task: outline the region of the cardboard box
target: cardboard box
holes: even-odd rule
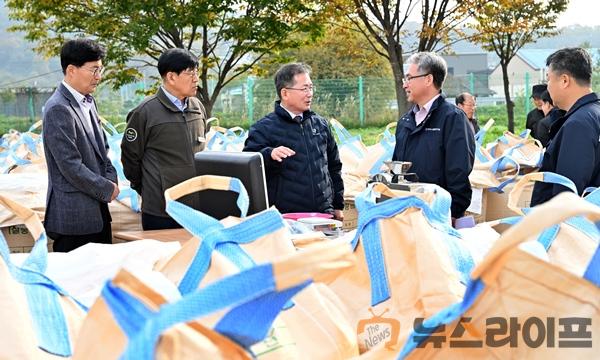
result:
[[[30,252],[34,245],[34,240],[25,225],[14,225],[12,226],[2,227],[1,230],[4,237],[5,238],[11,253],[26,253]],[[53,241],[48,238],[48,251],[52,253],[52,245]]]
[[[505,187],[503,193],[491,192],[487,191],[486,221],[490,221],[518,215],[515,212],[509,209],[507,205],[508,201],[508,196],[514,187],[514,182]],[[533,188],[533,183],[526,185],[516,205],[520,208],[527,208],[531,206],[531,199]]]
[[[355,204],[354,199],[344,199],[344,206],[343,213],[344,217],[343,226],[343,230],[347,231],[351,230],[356,229],[358,222],[358,213]]]

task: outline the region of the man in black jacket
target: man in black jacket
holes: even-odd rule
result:
[[[566,48],[557,51],[549,56],[546,62],[548,69],[547,73],[548,89],[555,106],[568,112],[553,124],[550,130],[550,134],[553,138],[545,152],[540,171],[552,172],[565,176],[574,182],[580,195],[588,187],[595,187],[600,186],[600,100],[597,94],[593,92],[591,87],[592,71],[592,60],[587,51],[581,48]],[[559,193],[570,190],[562,186],[537,182],[534,187],[531,204],[533,206],[546,202]]]
[[[529,129],[531,137],[537,139],[537,126],[540,120],[544,118],[544,114],[541,107],[542,105],[541,95],[547,88],[547,84],[537,84],[532,87],[532,97],[535,108],[528,113],[526,119],[526,129]]]
[[[541,95],[542,105],[542,110],[544,113],[545,117],[538,122],[536,133],[538,139],[544,148],[546,148],[552,138],[550,136],[550,129],[553,123],[557,121],[561,117],[565,115],[565,111],[559,109],[554,106],[552,98],[550,96],[547,90]]]
[[[252,126],[243,151],[255,151],[261,153],[265,162],[269,203],[277,207],[282,213],[295,212],[321,212],[333,214],[335,218],[342,220],[343,198],[344,189],[341,174],[342,165],[339,156],[338,149],[327,121],[310,110],[314,89],[310,76],[310,67],[301,63],[293,63],[282,66],[275,75],[275,84],[277,93],[280,100],[275,102],[275,111],[267,115]]]
[[[475,148],[474,138],[468,126],[468,121],[464,112],[446,100],[440,92],[447,73],[446,62],[439,56],[428,51],[412,55],[407,61],[408,69],[403,81],[408,100],[415,104],[409,112],[402,116],[397,125],[395,146],[393,160],[412,162],[411,172],[415,172],[421,182],[437,184],[448,191],[452,197],[451,213],[453,218],[458,218],[463,216],[470,203],[472,193],[468,177],[473,167]]]

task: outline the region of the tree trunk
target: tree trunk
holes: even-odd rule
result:
[[[212,117],[212,109],[214,105],[214,103],[210,101],[206,101],[208,102],[203,102],[203,105],[205,109],[206,113],[207,119],[211,117]]]
[[[392,40],[388,39],[388,50],[389,59],[393,74],[394,78],[395,87],[397,104],[398,108],[398,118],[406,112],[408,108],[408,104],[405,92],[403,88],[403,82],[404,74],[402,54],[402,49],[401,45],[396,43]]]
[[[204,106],[204,110],[206,110],[206,117],[209,118],[212,116],[212,110],[214,103],[214,101],[212,101],[212,97],[208,95],[208,90],[206,87],[202,86],[198,86],[198,91],[196,94],[196,96]]]
[[[508,68],[508,64],[501,60],[501,64],[503,79],[504,95],[505,93],[506,104],[508,123],[508,131],[514,132],[514,104],[511,99],[510,94],[509,87]]]

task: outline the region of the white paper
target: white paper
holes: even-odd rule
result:
[[[482,205],[483,189],[479,188],[472,188],[472,195],[471,202],[469,206],[466,211],[480,215],[482,212]]]

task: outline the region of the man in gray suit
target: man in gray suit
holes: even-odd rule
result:
[[[90,242],[112,243],[111,218],[107,204],[118,196],[117,175],[107,155],[108,149],[106,138],[102,130],[94,100],[90,94],[94,92],[101,78],[104,68],[101,62],[105,55],[104,48],[88,38],[66,41],[61,50],[61,62],[64,78],[54,93],[45,104],[43,118],[43,142],[48,170],[48,186],[45,219],[45,226],[48,236],[54,240],[54,251],[67,252]]]

